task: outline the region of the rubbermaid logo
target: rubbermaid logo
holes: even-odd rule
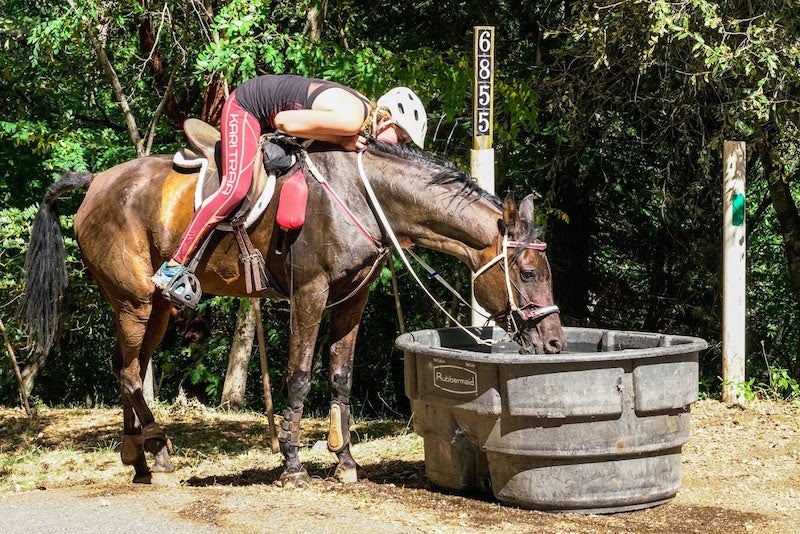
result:
[[[450,365],[439,365],[433,367],[434,386],[445,391],[458,394],[470,394],[477,393],[477,374],[473,371],[461,367]]]

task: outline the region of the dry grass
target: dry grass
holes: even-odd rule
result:
[[[603,516],[542,513],[499,505],[490,495],[457,495],[432,488],[425,479],[423,441],[408,428],[407,421],[360,421],[355,428],[352,451],[369,480],[347,486],[330,481],[336,459],[323,448],[317,453],[312,446],[325,438],[325,420],[304,419],[301,458],[314,479],[309,487],[291,489],[274,486],[280,472],[281,456],[270,452],[265,417],[252,413],[229,413],[184,405],[158,409],[157,417],[174,442],[177,487],[146,487],[130,484],[132,469],[121,465],[118,452],[121,429],[120,409],[66,410],[42,409],[36,420],[28,421],[20,410],[0,409],[0,494],[8,504],[2,513],[49,514],[50,506],[83,506],[90,522],[101,506],[173,517],[216,532],[248,532],[281,530],[289,532],[418,532],[471,533],[530,532],[540,533],[607,532],[728,534],[732,532],[796,533],[800,512],[800,406],[756,401],[745,410],[728,408],[715,401],[701,401],[692,407],[692,437],[683,450],[682,489],[670,504],[632,513]],[[49,489],[45,492],[23,491],[36,488]]]
[[[122,466],[119,456],[121,440],[122,413],[120,408],[76,409],[40,409],[35,419],[29,420],[21,410],[0,409],[0,492],[104,483],[128,483],[132,475],[131,467]],[[262,483],[270,483],[277,478],[283,457],[270,451],[266,416],[255,413],[236,413],[209,409],[200,405],[183,405],[157,409],[155,414],[172,440],[174,449],[173,460],[181,480],[191,485]],[[419,463],[423,461],[422,440],[409,429],[406,421],[358,421],[353,431],[353,453],[370,459],[368,464],[399,460]],[[313,476],[326,477],[335,469],[335,458],[325,449],[311,449],[316,442],[325,439],[327,421],[320,419],[304,419],[301,458]]]

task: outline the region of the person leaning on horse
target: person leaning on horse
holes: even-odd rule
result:
[[[263,75],[245,82],[230,94],[223,107],[221,123],[222,145],[222,171],[219,189],[202,203],[182,235],[177,250],[168,262],[164,262],[151,279],[157,287],[164,290],[184,269],[186,264],[215,225],[226,218],[245,197],[253,178],[253,162],[260,147],[261,133],[280,131],[290,136],[333,143],[351,151],[365,150],[368,135],[385,142],[406,144],[412,141],[423,149],[427,125],[426,111],[418,96],[408,88],[396,87],[384,95],[373,105],[370,100],[353,89],[333,82],[293,75]]]

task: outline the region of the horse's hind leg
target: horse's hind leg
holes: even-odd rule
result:
[[[370,291],[366,289],[332,311],[330,331],[331,338],[329,379],[332,391],[328,445],[329,450],[337,455],[339,461],[334,476],[342,482],[357,482],[359,475],[359,467],[350,453],[350,428],[351,424],[350,401],[355,343],[361,318]]]
[[[151,472],[144,455],[145,451],[153,453],[155,457],[153,471],[170,472],[174,470],[169,457],[170,442],[166,435],[156,423],[154,417],[145,400],[142,386],[147,366],[153,349],[162,337],[167,324],[169,307],[163,303],[158,303],[153,306],[147,304],[131,310],[126,308],[117,311],[117,349],[114,362],[115,373],[119,376],[122,398],[124,431],[121,455],[124,464],[133,466],[135,470],[134,482],[151,482]]]
[[[140,364],[143,370],[147,369],[153,353],[163,337],[169,322],[172,304],[159,296],[155,296],[146,329],[140,356]],[[170,457],[172,450],[171,441],[154,421],[150,426],[150,432],[145,429],[145,436],[144,449],[155,457],[151,469],[154,472],[170,473],[175,470]],[[144,372],[141,377],[144,379]]]

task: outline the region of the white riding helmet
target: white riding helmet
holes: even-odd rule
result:
[[[427,129],[427,115],[421,100],[413,91],[406,87],[395,87],[378,99],[377,104],[378,108],[385,108],[390,111],[393,123],[402,128],[419,148],[424,148],[424,142]]]

